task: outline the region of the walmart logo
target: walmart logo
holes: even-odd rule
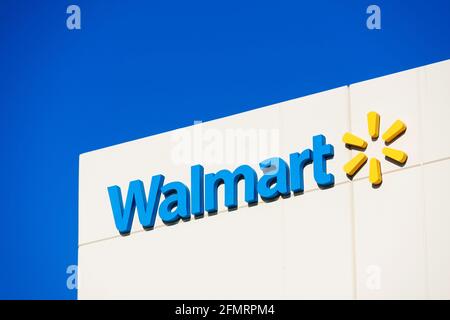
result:
[[[406,131],[406,125],[401,121],[397,119],[382,136],[382,138],[387,146],[399,137]],[[343,169],[350,177],[354,176],[368,160],[367,156],[362,152],[360,152],[344,165]],[[380,117],[378,113],[374,112],[369,112],[367,116],[368,128],[368,133],[373,141],[377,140],[379,136],[380,122]],[[352,148],[363,151],[367,148],[368,144],[365,140],[351,133],[348,132],[343,135],[343,141],[348,148]],[[380,185],[382,182],[381,163],[377,158],[370,158],[369,179],[373,185]],[[408,157],[406,153],[402,151],[388,147],[384,147],[382,151],[383,154],[397,164],[402,165],[406,163]]]
[[[190,187],[181,181],[165,182],[165,177],[159,173],[151,178],[148,193],[141,180],[134,180],[129,183],[125,201],[120,187],[116,185],[107,188],[108,193],[116,228],[122,234],[127,234],[131,231],[135,210],[143,228],[150,229],[154,227],[157,213],[164,223],[171,224],[180,220],[189,220],[191,216],[198,217],[203,216],[205,212],[214,213],[218,211],[218,188],[223,184],[225,193],[223,203],[230,210],[238,208],[238,183],[244,180],[244,200],[249,206],[257,204],[260,198],[264,201],[272,201],[280,197],[289,197],[291,193],[298,194],[304,192],[304,169],[308,166],[312,166],[315,182],[319,188],[328,188],[334,186],[335,176],[327,170],[327,162],[334,158],[334,145],[327,143],[325,135],[319,134],[312,137],[312,147],[299,152],[290,153],[288,161],[278,157],[262,160],[259,164],[260,178],[255,169],[244,163],[233,171],[223,169],[217,172],[205,174],[203,165],[198,164],[191,167]],[[397,164],[402,165],[408,160],[405,152],[388,147],[406,131],[406,125],[398,119],[383,133],[382,138],[387,146],[381,152],[387,157]],[[349,132],[344,134],[343,140],[347,147],[361,151],[344,166],[344,171],[351,177],[356,174],[368,159],[364,152],[369,144],[365,140]],[[368,133],[373,141],[378,139],[380,127],[380,116],[375,112],[371,112],[367,115],[368,127]],[[369,180],[374,185],[380,185],[382,181],[381,164],[377,158],[371,158],[370,163],[370,171]]]

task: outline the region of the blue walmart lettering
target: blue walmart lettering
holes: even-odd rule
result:
[[[263,174],[259,180],[257,174],[254,169],[247,165],[241,165],[232,172],[224,169],[216,173],[209,173],[205,175],[203,166],[195,165],[191,167],[191,184],[190,188],[181,182],[172,182],[164,184],[165,177],[161,175],[156,175],[152,177],[147,199],[143,182],[139,180],[130,181],[124,207],[120,186],[108,186],[108,192],[116,228],[122,234],[128,234],[131,230],[135,211],[137,210],[139,221],[143,228],[150,229],[154,227],[157,212],[164,223],[168,224],[176,222],[180,219],[187,220],[193,215],[197,217],[204,215],[204,212],[213,213],[218,211],[218,189],[220,185],[224,184],[225,194],[224,205],[229,209],[236,209],[238,205],[238,182],[243,180],[245,185],[244,200],[250,205],[258,203],[258,195],[265,201],[271,201],[280,196],[289,196],[291,192],[300,193],[304,191],[304,169],[308,164],[313,164],[314,178],[319,188],[334,186],[334,175],[327,172],[327,161],[334,156],[334,147],[330,144],[326,144],[326,139],[324,135],[315,135],[313,139],[313,149],[307,149],[300,153],[292,153],[289,157],[289,164],[280,158],[271,158],[260,162],[259,166]],[[160,204],[161,194],[165,197]]]

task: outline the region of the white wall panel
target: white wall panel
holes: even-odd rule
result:
[[[426,66],[422,69],[423,75],[421,78],[423,86],[421,92],[422,101],[421,106],[421,110],[423,137],[423,152],[424,162],[432,161],[450,156],[450,143],[448,142],[449,132],[450,110],[450,60]]]
[[[349,183],[331,189],[308,192],[283,201],[284,210],[285,238],[284,251],[286,255],[286,297],[301,299],[350,299],[354,297],[352,232],[351,223],[351,189]]]
[[[449,184],[450,178],[450,160],[446,160],[424,166],[425,203],[426,223],[426,237],[428,260],[428,268],[429,290],[430,298],[435,299],[450,299],[450,196],[450,188]]]
[[[181,222],[172,227],[162,227],[149,231],[139,232],[126,237],[117,238],[80,247],[79,254],[80,271],[79,276],[79,299],[123,298],[178,299],[186,298],[195,299],[257,299],[275,299],[283,297],[282,216],[280,207],[276,203],[264,204],[257,207],[240,209],[230,213],[222,213],[215,216],[187,222]]]
[[[375,190],[367,179],[354,182],[354,206],[356,238],[356,258],[358,287],[357,288],[357,297],[361,299],[383,299],[426,298],[426,273],[424,210],[421,168],[416,167],[385,175],[383,185]]]

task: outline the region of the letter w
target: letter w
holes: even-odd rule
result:
[[[157,175],[152,177],[149,193],[148,202],[146,198],[143,182],[139,180],[131,181],[129,184],[125,207],[124,209],[121,190],[119,186],[112,186],[108,187],[108,192],[112,209],[116,227],[121,234],[128,234],[131,230],[135,209],[137,208],[139,220],[141,224],[144,228],[152,228],[154,225],[161,194],[161,188],[164,182],[164,175]]]

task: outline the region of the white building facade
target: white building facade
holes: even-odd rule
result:
[[[78,298],[86,299],[353,299],[450,299],[450,60],[284,102],[258,109],[90,152],[80,155],[79,200],[79,265]],[[315,181],[312,164],[304,168],[304,191],[267,202],[259,199],[258,203],[249,206],[244,200],[244,181],[238,182],[238,207],[230,211],[224,204],[224,186],[218,187],[218,212],[167,225],[157,215],[154,228],[144,231],[136,212],[130,234],[121,236],[116,228],[107,187],[118,185],[121,189],[124,204],[130,181],[141,179],[148,195],[152,176],[162,174],[166,182],[179,181],[191,187],[191,166],[201,164],[206,174],[226,169],[232,171],[244,163],[253,168],[261,178],[259,163],[264,159],[279,157],[289,162],[289,155],[312,147],[312,137],[321,134],[334,148],[334,157],[327,160],[327,172],[334,176],[334,185],[321,189]],[[360,152],[380,161],[383,182],[376,187],[369,182],[369,161],[351,178],[344,172],[343,166]],[[408,158],[404,165],[387,160],[382,152],[385,145],[381,136],[399,118],[408,129],[388,147],[407,152]],[[375,110],[380,116],[380,138],[370,139],[366,113]],[[341,141],[347,131],[369,142],[364,150],[350,148]]]

